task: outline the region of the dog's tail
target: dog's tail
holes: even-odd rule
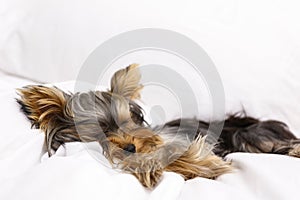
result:
[[[111,79],[111,88],[110,92],[116,94],[117,94],[131,100],[140,98],[140,91],[143,87],[140,83],[141,76],[140,72],[138,68],[138,64],[132,64],[127,67],[116,72]]]

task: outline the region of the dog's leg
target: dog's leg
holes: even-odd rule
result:
[[[151,189],[157,185],[157,184],[160,180],[163,173],[163,170],[159,162],[152,159],[148,159],[150,160],[130,160],[126,162],[122,162],[122,168],[124,171],[129,173],[135,176],[139,181],[142,185],[150,189]]]
[[[221,175],[229,172],[233,169],[230,164],[230,162],[225,161],[221,158],[213,154],[211,150],[212,148],[205,142],[205,138],[197,137],[189,147],[187,151],[183,153],[180,157],[168,165],[164,170],[174,172],[181,174],[186,180],[191,179],[197,177],[202,177],[212,179],[216,178]]]
[[[118,148],[110,148],[108,152],[107,153],[111,155],[106,155],[106,156],[111,163],[121,169],[125,172],[131,174],[136,177],[141,184],[146,187],[150,189],[154,188],[160,180],[163,173],[163,168],[159,159],[156,159],[156,156],[152,154],[137,154],[125,155],[123,151],[124,150],[122,150]]]

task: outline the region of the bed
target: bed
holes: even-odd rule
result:
[[[252,1],[216,1],[206,2],[191,1],[184,3],[177,1],[152,2],[132,1],[132,7],[121,1],[104,1],[100,2],[95,0],[74,2],[70,0],[54,1],[47,0],[42,2],[35,0],[26,1],[17,0],[13,1],[4,0],[0,10],[0,35],[0,120],[2,127],[0,133],[0,199],[6,200],[31,199],[132,199],[204,199],[298,200],[300,195],[298,191],[300,183],[300,159],[280,155],[237,153],[229,154],[226,158],[231,161],[236,170],[215,180],[199,178],[186,181],[177,173],[165,172],[161,181],[153,190],[145,189],[133,176],[112,168],[103,155],[101,147],[96,143],[68,143],[60,147],[54,155],[49,158],[44,147],[44,134],[38,130],[31,128],[31,124],[21,112],[15,100],[17,96],[15,89],[30,84],[43,84],[54,85],[66,91],[74,91],[74,85],[82,64],[92,51],[100,44],[113,36],[130,30],[153,26],[180,32],[200,44],[214,62],[223,83],[225,98],[225,113],[234,113],[244,109],[249,115],[263,119],[272,119],[284,121],[296,135],[300,138],[300,91],[300,47],[300,30],[298,9],[300,4],[296,2]],[[146,51],[130,55],[112,64],[112,68],[101,82],[101,88],[107,88],[110,75],[115,69],[123,67],[132,62],[146,64],[157,63],[170,66],[179,65],[178,59],[167,57],[161,54]],[[148,117],[151,106],[159,104],[167,107],[164,121],[177,117],[177,109],[172,109],[168,99],[158,98],[156,93],[149,91],[142,96],[144,108]],[[201,101],[202,112],[190,113],[190,116],[196,116],[200,118],[209,118],[208,99]],[[172,2],[172,9],[168,9]],[[158,5],[161,11],[157,11]]]

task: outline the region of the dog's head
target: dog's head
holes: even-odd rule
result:
[[[46,135],[45,139],[49,156],[52,150],[57,150],[60,145],[67,142],[80,141],[86,142],[97,141],[102,145],[105,155],[112,163],[117,164],[125,171],[136,176],[143,185],[147,187],[153,187],[157,182],[162,174],[162,169],[160,161],[153,156],[153,153],[162,146],[164,142],[162,138],[153,131],[149,127],[145,126],[142,109],[134,100],[140,98],[140,91],[143,86],[139,83],[141,76],[136,65],[131,65],[126,68],[120,70],[115,73],[111,80],[111,88],[107,91],[93,91],[82,93],[68,94],[55,87],[37,86],[28,86],[18,90],[20,97],[17,101],[21,106],[22,110],[36,128],[42,129]],[[141,153],[143,156],[136,156]]]
[[[21,106],[23,112],[31,122],[34,127],[42,129],[46,134],[46,140],[48,152],[51,156],[51,149],[56,150],[62,144],[66,142],[79,141],[95,141],[102,138],[98,135],[102,133],[115,132],[119,126],[126,121],[130,120],[138,126],[143,126],[144,119],[142,109],[134,100],[140,97],[139,92],[143,86],[139,83],[141,76],[136,64],[133,64],[116,72],[111,79],[111,88],[107,91],[93,91],[82,93],[68,94],[61,90],[55,87],[50,87],[39,85],[30,85],[17,90],[20,97],[17,101]]]

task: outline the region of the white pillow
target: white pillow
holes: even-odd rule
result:
[[[187,35],[200,44],[209,54],[218,66],[222,64],[226,69],[247,68],[255,66],[263,61],[276,68],[277,64],[289,56],[297,55],[297,42],[299,45],[299,30],[297,2],[290,6],[285,2],[274,2],[270,0],[262,2],[258,0],[249,2],[245,1],[225,0],[201,1],[195,0],[184,2],[177,0],[154,1],[140,0],[127,1],[109,0],[100,1],[96,0],[80,0],[75,2],[71,0],[47,0],[43,1],[31,0],[27,1],[17,0],[2,0],[0,20],[0,28],[1,32],[0,41],[0,68],[9,72],[44,82],[64,81],[76,78],[79,69],[89,54],[100,44],[113,36],[126,31],[139,28],[152,27],[171,29]]]
[[[298,36],[300,32],[298,2],[275,2],[271,0],[262,1],[256,0],[250,2],[245,0],[239,1],[231,0],[197,1],[199,0],[185,1],[168,0],[162,1],[157,0],[149,1],[144,0],[122,1],[112,0],[108,1],[88,0],[80,0],[75,2],[71,0],[48,0],[42,1],[2,0],[3,4],[0,9],[0,69],[43,82],[54,82],[75,79],[81,66],[90,53],[100,44],[113,36],[123,32],[139,28],[152,27],[170,29],[186,35],[202,46],[214,62],[220,74],[225,88],[226,102],[226,113],[235,112],[244,108],[252,116],[278,119],[286,122],[295,130],[300,131],[300,125],[298,121],[300,110],[298,104],[300,100],[299,85],[300,74],[299,69],[300,40]],[[112,67],[119,68],[133,62],[144,64],[153,63],[172,63],[162,56],[157,60],[152,61],[145,51],[144,56],[136,57],[128,57],[116,62]],[[189,116],[208,117],[211,110],[207,108],[210,103],[208,97],[204,95],[199,111],[191,112]],[[177,116],[179,111],[167,100],[160,98],[161,105],[170,105],[165,111],[167,120]],[[158,94],[150,94],[144,99],[146,104],[155,106]],[[195,88],[201,92],[203,88],[196,84]]]

